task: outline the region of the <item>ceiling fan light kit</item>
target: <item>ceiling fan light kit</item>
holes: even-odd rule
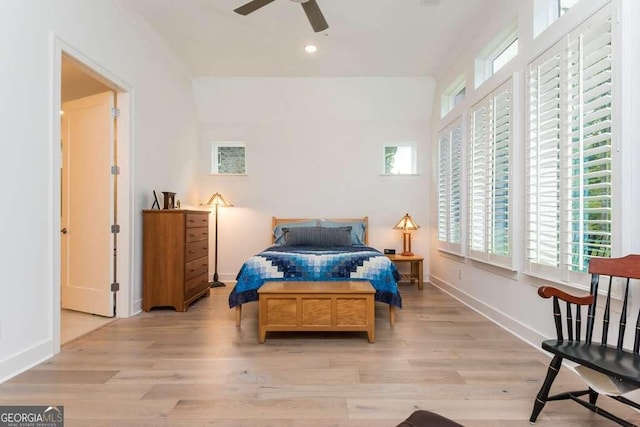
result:
[[[291,0],[292,2],[301,4],[304,11],[315,33],[316,32],[320,32],[329,28],[327,23],[316,1],[317,0]],[[237,13],[245,16],[271,3],[276,0],[253,0],[233,10]]]

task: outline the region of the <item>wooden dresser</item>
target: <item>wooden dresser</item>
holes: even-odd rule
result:
[[[202,296],[210,294],[208,275],[208,254],[209,244],[208,235],[209,231],[208,227],[209,211],[201,211],[173,209],[171,210],[143,210],[143,311],[149,311],[152,307],[169,306],[180,312],[186,311],[191,304]]]

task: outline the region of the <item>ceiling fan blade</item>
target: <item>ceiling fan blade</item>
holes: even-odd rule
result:
[[[313,29],[315,33],[328,29],[329,27],[316,1],[317,0],[309,0],[301,4]]]
[[[276,0],[253,0],[235,9],[234,8],[234,12],[245,16],[267,5]]]

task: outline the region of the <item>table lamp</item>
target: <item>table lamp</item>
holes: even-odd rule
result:
[[[414,231],[420,228],[420,227],[407,212],[402,218],[392,229],[396,229],[403,230],[403,252],[399,255],[406,256],[412,256],[414,255],[411,249],[411,231]]]

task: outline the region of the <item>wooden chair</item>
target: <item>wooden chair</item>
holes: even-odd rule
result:
[[[640,405],[624,397],[623,394],[640,387],[640,311],[636,316],[633,349],[625,348],[624,344],[627,316],[630,279],[640,279],[640,255],[629,255],[622,258],[592,258],[589,263],[589,272],[591,276],[590,294],[582,297],[573,296],[553,287],[540,287],[537,293],[544,298],[553,298],[553,309],[557,338],[542,342],[542,348],[554,355],[549,367],[545,380],[535,400],[530,422],[534,423],[547,401],[570,399],[603,416],[624,426],[635,426],[595,405],[598,397],[603,394],[640,410]],[[579,365],[576,369],[590,386],[585,390],[562,393],[549,397],[550,388],[561,366],[563,359],[571,360]],[[620,317],[617,323],[617,332],[611,336],[616,340],[615,345],[609,344],[610,328],[616,328],[611,312],[611,290],[614,277],[626,279]],[[609,286],[601,316],[597,316],[596,310],[599,281],[600,275],[609,276]],[[600,342],[593,341],[594,327],[603,331]],[[582,336],[584,306],[586,306],[586,325]],[[566,309],[562,313],[560,300],[566,303]],[[566,340],[563,331],[563,323],[567,325]],[[588,401],[579,398],[588,394]]]

